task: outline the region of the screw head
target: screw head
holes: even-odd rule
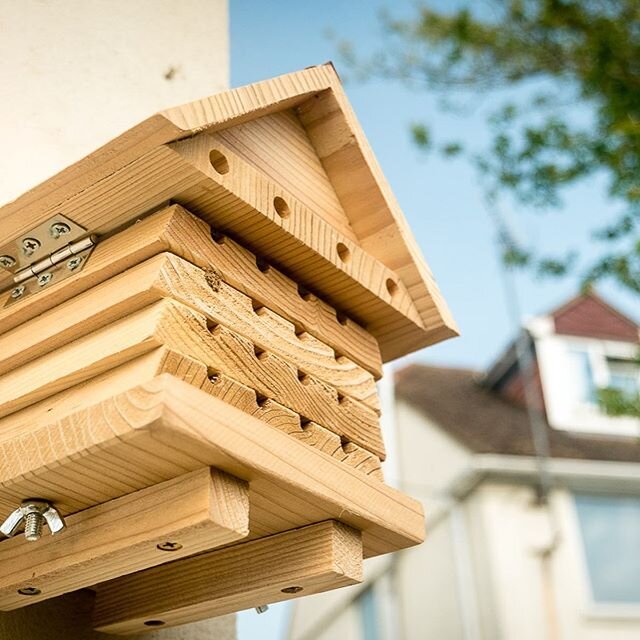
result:
[[[41,594],[41,590],[35,587],[29,586],[21,588],[20,587],[17,591],[18,594],[26,596],[33,596]]]
[[[23,254],[28,257],[32,256],[41,246],[40,241],[35,238],[28,237],[23,239],[21,244],[22,248]]]
[[[258,614],[262,614],[265,613],[269,610],[269,606],[267,605],[260,605],[256,607],[255,606],[255,610]]]
[[[83,257],[79,256],[73,256],[67,263],[67,267],[70,271],[74,271],[75,270],[81,265],[83,261]]]
[[[43,287],[50,283],[53,278],[53,274],[51,272],[47,272],[39,275],[37,279],[37,282],[40,287]]]
[[[13,299],[17,299],[21,297],[25,292],[26,288],[24,285],[19,285],[12,290],[10,296]]]
[[[5,268],[10,268],[16,265],[16,261],[12,256],[8,255],[0,255],[0,266],[4,267]]]
[[[281,592],[287,594],[293,594],[301,592],[304,588],[300,586],[291,586],[281,589]]]
[[[71,229],[69,225],[63,222],[55,222],[49,227],[49,232],[52,238],[57,239],[61,236],[70,233]]]
[[[168,552],[174,552],[179,550],[183,548],[183,545],[179,543],[170,541],[166,541],[157,545],[157,549]]]

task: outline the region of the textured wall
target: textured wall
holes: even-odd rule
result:
[[[0,125],[4,151],[0,156],[0,204],[11,200],[158,110],[209,95],[227,87],[229,73],[227,0],[0,0]]]

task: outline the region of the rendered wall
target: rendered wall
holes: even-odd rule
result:
[[[11,200],[158,110],[205,96],[227,88],[229,75],[227,0],[0,0],[0,129],[3,143],[0,158],[0,205]],[[0,615],[0,637],[15,640],[83,640],[113,637],[92,633],[89,617],[91,594],[87,591]],[[143,637],[167,640],[230,640],[236,637],[234,616],[152,633]]]

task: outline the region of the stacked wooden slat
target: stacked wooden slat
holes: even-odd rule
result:
[[[112,155],[103,151],[0,212],[0,233],[8,241],[26,233],[15,213],[41,221],[51,215],[50,202],[64,193],[64,215],[101,237],[82,270],[17,302],[8,286],[0,306],[0,353],[0,515],[8,515],[26,496],[48,499],[69,519],[66,532],[31,543],[18,537],[0,542],[0,609],[11,609],[87,586],[97,590],[95,627],[110,633],[130,633],[325,590],[360,580],[362,559],[419,543],[424,532],[421,505],[384,484],[381,464],[385,456],[376,386],[384,361],[455,331],[432,281],[420,279],[427,267],[395,236],[385,253],[369,231],[364,242],[345,204],[356,185],[336,178],[332,143],[345,136],[332,111],[325,114],[335,132],[333,142],[319,132],[317,108],[327,109],[321,94],[300,93],[301,76],[293,75],[289,97],[267,104],[258,91],[255,109],[225,101],[227,116],[212,116],[201,101],[205,120],[217,118],[218,126],[189,124],[189,137],[168,132],[154,120],[112,143]],[[354,179],[384,189],[357,132],[346,142],[361,149],[360,165],[349,155]],[[326,68],[320,68],[303,80],[326,81]],[[350,113],[342,110],[342,125],[354,131]],[[439,324],[424,325],[438,308]],[[97,166],[103,159],[111,165],[105,176]],[[417,290],[435,292],[426,303]],[[406,235],[402,225],[384,233]]]

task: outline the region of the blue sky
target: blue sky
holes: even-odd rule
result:
[[[474,105],[463,118],[438,112],[436,97],[379,81],[366,84],[347,82],[346,89],[371,144],[439,284],[461,328],[462,336],[411,356],[425,362],[482,369],[492,362],[513,334],[513,326],[507,316],[492,228],[482,206],[482,192],[473,171],[461,162],[447,162],[435,156],[425,159],[410,142],[409,123],[426,120],[438,139],[457,138],[477,145],[483,141],[484,114],[497,104],[487,97],[469,102]],[[364,0],[309,2],[286,0],[230,0],[232,86],[242,85],[331,60],[346,75],[328,30],[352,42],[357,49],[368,52],[384,44],[378,16],[384,6],[405,14],[411,11],[413,0],[371,1]],[[571,191],[563,209],[542,214],[512,210],[505,211],[516,236],[537,248],[563,251],[569,242],[582,247],[589,243],[590,231],[615,214],[615,206],[602,197],[603,184],[596,179]],[[516,279],[524,317],[546,312],[576,293],[577,280],[537,281],[528,276]],[[281,606],[262,616],[247,614],[240,619],[241,640],[278,638],[283,616]],[[640,319],[640,301],[609,285],[599,290],[623,310]],[[585,250],[595,256],[595,247],[591,242]]]

